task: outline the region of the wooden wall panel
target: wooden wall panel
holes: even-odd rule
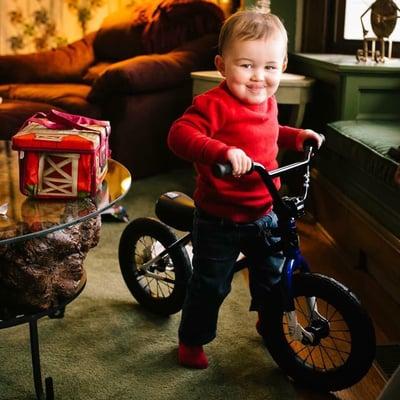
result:
[[[344,252],[349,263],[355,268],[362,269],[372,276],[395,301],[400,305],[400,239],[386,230],[375,220],[354,202],[348,198],[317,171],[313,171],[313,204],[315,217],[324,229]]]

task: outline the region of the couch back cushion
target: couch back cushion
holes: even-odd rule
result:
[[[94,51],[97,60],[111,60],[118,61],[133,57],[140,54],[165,53],[187,42],[200,37],[208,33],[218,33],[224,19],[224,15],[221,9],[212,2],[200,0],[142,0],[129,11],[124,10],[109,16],[105,19],[94,40]]]
[[[187,42],[198,38],[209,33],[219,33],[224,17],[223,11],[213,3],[207,1],[191,0],[163,0],[155,9],[143,33],[143,39],[145,48],[148,53],[165,53]]]
[[[209,34],[202,37],[177,48],[170,52],[162,54],[145,54],[129,59],[114,63],[103,70],[99,64],[98,69],[99,74],[96,78],[96,73],[95,66],[85,78],[89,81],[93,79],[93,85],[88,97],[91,102],[103,102],[117,94],[122,95],[136,95],[140,93],[160,91],[181,86],[190,80],[190,72],[194,70],[205,69],[211,69],[211,62],[214,58],[217,39],[217,34]]]
[[[5,55],[0,58],[0,83],[35,82],[82,82],[82,76],[88,68],[94,61],[94,54],[92,50],[92,45],[94,38],[94,33],[90,33],[81,39],[66,46],[46,51],[27,54],[13,55]]]
[[[93,43],[94,52],[97,60],[103,60],[118,61],[133,57],[144,52],[144,48],[142,44],[142,34],[146,24],[146,20],[140,10],[135,8],[129,12],[125,10],[112,14],[105,18],[100,29],[97,33]]]
[[[344,159],[349,160],[354,163],[355,167],[359,169],[369,176],[379,180],[400,192],[400,188],[395,179],[396,171],[399,166],[399,162],[392,158],[389,154],[390,147],[400,147],[400,121],[380,120],[349,120],[347,121],[338,121],[328,124],[327,133],[327,148],[341,155]]]

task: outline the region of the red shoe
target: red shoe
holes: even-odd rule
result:
[[[208,366],[208,360],[206,354],[205,354],[202,346],[188,346],[181,342],[180,341],[178,351],[178,360],[180,365],[192,368],[199,369],[206,369]]]

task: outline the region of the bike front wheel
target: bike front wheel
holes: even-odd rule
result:
[[[282,297],[278,288],[273,293],[274,298],[265,305],[265,315],[263,315],[263,337],[265,344],[274,360],[283,371],[296,382],[318,391],[338,391],[349,387],[361,380],[371,367],[375,354],[376,345],[374,328],[371,320],[356,297],[343,285],[331,278],[317,274],[306,273],[293,275],[293,282],[295,313],[297,321],[306,332],[312,334],[313,340],[303,340],[293,339],[293,332],[289,333],[288,314],[284,312]]]
[[[127,286],[134,298],[147,309],[155,313],[166,316],[180,311],[185,297],[187,284],[191,274],[191,264],[185,247],[181,245],[171,247],[178,239],[174,232],[165,224],[152,218],[139,218],[130,222],[121,235],[119,246],[119,262],[122,275]]]

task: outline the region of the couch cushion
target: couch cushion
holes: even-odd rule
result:
[[[352,120],[350,121],[339,121],[328,124],[327,135],[327,147],[340,154],[347,159],[351,160],[362,170],[368,174],[381,180],[391,186],[397,187],[394,177],[399,164],[395,159],[388,155],[390,148],[400,146],[400,121],[386,121]]]
[[[147,21],[143,19],[138,11],[135,9],[130,11],[125,10],[114,13],[106,17],[97,33],[93,43],[94,52],[97,60],[106,60],[117,61],[132,57],[144,53],[144,47],[142,43],[142,33]]]
[[[29,54],[13,55],[5,55],[0,58],[0,83],[19,82],[82,82],[82,76],[90,65],[94,63],[94,55],[92,47],[92,43],[94,38],[94,32],[79,40],[66,46],[46,51]]]
[[[35,102],[44,103],[61,108],[71,113],[80,114],[95,118],[99,118],[101,115],[99,107],[91,103],[86,99],[91,88],[90,86],[83,84],[42,84],[10,84],[0,85],[0,96],[7,100],[22,100],[28,102]]]
[[[326,132],[326,144],[321,152],[317,166],[320,172],[341,190],[345,195],[373,217],[380,224],[396,236],[400,238],[400,200],[399,164],[388,155],[389,147],[400,144],[400,121],[359,121],[340,121],[328,124]]]
[[[190,81],[190,72],[196,69],[209,69],[215,54],[214,50],[218,39],[217,35],[213,34],[209,34],[190,42],[172,51],[165,54],[154,54],[140,55],[127,60],[114,63],[104,70],[98,78],[93,84],[92,89],[89,95],[89,100],[96,102],[105,100],[113,94],[135,94],[168,89],[181,85],[186,81]]]
[[[134,5],[130,10],[124,10],[110,15],[105,19],[94,40],[93,46],[97,60],[108,60],[119,61],[142,54],[159,53],[166,53],[188,41],[198,38],[208,33],[218,33],[222,24],[224,17],[223,11],[216,5],[208,1],[196,0],[142,0]]]
[[[217,5],[208,1],[194,0],[163,0],[155,7],[150,19],[143,33],[143,39],[145,48],[148,53],[164,53],[170,51],[184,43],[195,39],[209,33],[219,33],[221,27],[224,19],[224,13]]]
[[[83,78],[83,82],[86,84],[90,85],[94,82],[106,71],[108,67],[109,67],[114,63],[108,62],[99,62],[90,67],[87,71]]]

